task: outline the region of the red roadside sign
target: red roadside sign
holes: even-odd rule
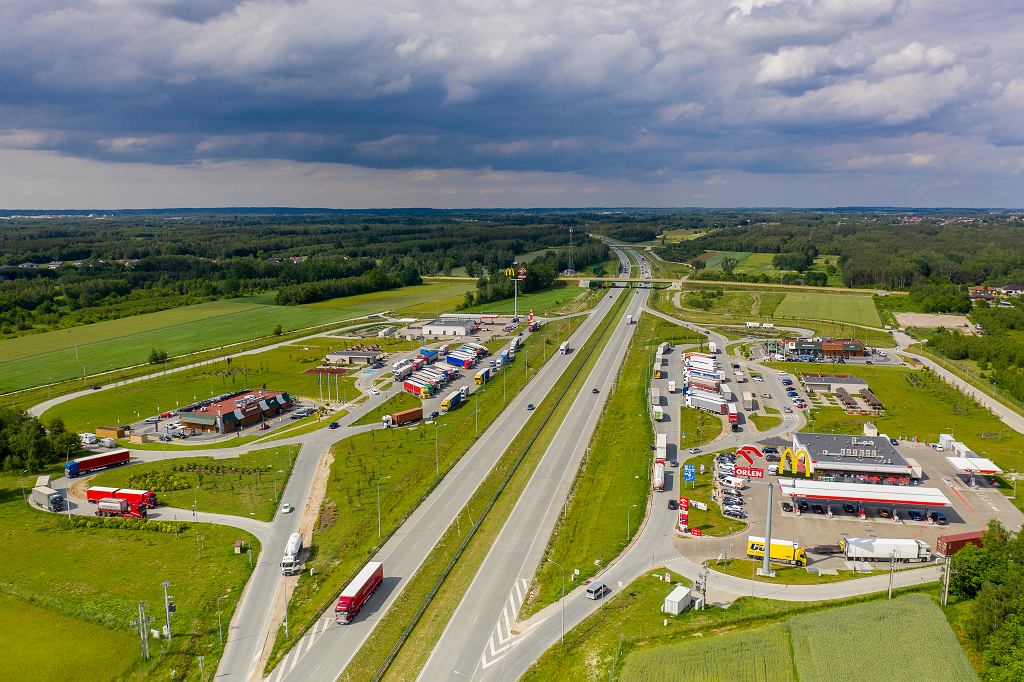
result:
[[[689,533],[693,536],[697,536],[698,537],[702,536],[702,532],[701,529],[695,528],[691,528]]]

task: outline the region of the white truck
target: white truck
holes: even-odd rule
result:
[[[708,344],[708,350],[710,354],[714,355],[718,353],[718,348],[716,342],[710,341],[709,340]]]
[[[93,433],[81,433],[79,435],[80,443],[83,445],[95,445],[97,442],[97,436]]]
[[[569,351],[568,343],[567,341],[563,341],[559,347],[559,353],[563,355],[567,354]]]
[[[848,560],[867,561],[888,561],[892,559],[901,562],[926,562],[931,559],[932,553],[928,544],[922,541],[914,539],[861,538],[844,538],[840,543],[840,548]]]
[[[301,571],[301,564],[300,557],[303,547],[302,533],[295,532],[290,535],[285,548],[281,564],[282,574],[286,576],[295,574]]]
[[[742,401],[744,410],[749,411],[754,410],[754,405],[755,399],[753,393],[749,391],[744,391],[742,394]]]
[[[737,370],[734,372],[737,383],[744,383],[746,380],[745,373],[741,370]]]
[[[668,382],[668,392],[673,395],[676,391],[676,383],[673,379]]]
[[[663,433],[656,433],[655,450],[655,462],[659,461],[664,462],[667,457],[667,434]]]
[[[654,490],[659,492],[664,491],[665,487],[664,483],[665,475],[665,465],[659,462],[654,464],[653,481],[653,486]]]
[[[626,321],[627,325],[632,325],[633,323],[633,316],[634,315],[630,314],[626,316]]]
[[[651,407],[653,420],[659,422],[664,419],[664,412],[663,408],[659,405],[652,405]]]
[[[59,512],[64,510],[64,499],[62,493],[47,486],[37,486],[32,489],[29,501],[35,506],[46,511]]]

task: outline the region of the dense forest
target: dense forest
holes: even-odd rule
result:
[[[968,544],[951,558],[950,594],[966,601],[966,610],[961,624],[964,634],[979,656],[982,663],[981,676],[983,680],[1009,682],[1024,679],[1024,658],[1020,655],[1024,642],[1024,535],[1008,531],[993,519],[983,538],[983,549]]]
[[[278,304],[297,304],[418,283],[423,275],[445,275],[462,266],[474,277],[498,270],[524,254],[568,245],[568,226],[582,222],[561,213],[483,213],[411,211],[296,215],[129,215],[6,220],[0,235],[0,336],[65,327],[228,297],[275,290]],[[606,259],[607,248],[580,230],[573,237],[579,267]],[[553,250],[543,260],[557,271],[564,270],[566,255]]]
[[[67,456],[75,456],[80,448],[78,436],[66,429],[62,420],[56,418],[44,426],[39,419],[9,407],[0,407],[0,469],[7,471],[38,471],[48,464],[58,461],[63,462]]]

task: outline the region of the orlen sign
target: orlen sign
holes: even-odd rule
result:
[[[685,528],[688,523],[688,516],[689,502],[688,498],[680,497],[679,500],[679,528]]]
[[[736,466],[734,469],[734,476],[739,477],[762,479],[764,478],[764,469],[744,466]]]

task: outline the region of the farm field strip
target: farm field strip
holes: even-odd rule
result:
[[[872,298],[867,295],[820,293],[788,293],[773,314],[776,319],[794,318],[828,320],[877,327],[883,326]]]

